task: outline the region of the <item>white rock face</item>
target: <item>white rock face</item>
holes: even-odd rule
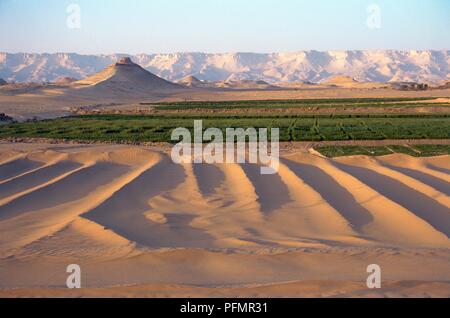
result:
[[[275,53],[271,54],[241,53],[208,54],[202,53],[146,54],[139,54],[131,57],[134,61],[154,74],[171,81],[177,81],[187,76],[191,75],[201,80],[214,81],[223,81],[228,79],[261,80],[271,83],[280,82],[297,82],[302,81],[319,82],[336,75],[349,76],[359,81],[378,82],[407,81],[436,83],[450,79],[449,71],[450,57],[450,50],[432,51],[406,51],[376,50],[374,51],[303,51],[291,53]],[[54,81],[60,77],[84,78],[98,72],[119,60],[123,55],[82,55],[70,53],[42,54],[32,54],[22,53],[18,54],[0,53],[0,77],[8,81],[27,82],[39,82]]]

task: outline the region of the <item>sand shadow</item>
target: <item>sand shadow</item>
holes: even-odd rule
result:
[[[203,196],[207,197],[215,193],[217,188],[221,186],[225,180],[225,175],[217,166],[210,164],[202,163],[200,164],[193,164],[193,168],[194,174],[196,178],[199,189]]]
[[[290,198],[288,189],[278,174],[266,175],[262,175],[260,170],[261,166],[256,164],[247,164],[249,163],[240,165],[254,188],[257,196],[257,200],[263,213],[270,213],[280,208],[286,204],[292,202],[292,199]]]
[[[437,166],[432,164],[428,164],[427,167],[430,169],[450,175],[450,170],[442,167]]]
[[[129,167],[115,164],[102,162],[78,171],[56,182],[18,198],[5,205],[0,208],[0,220],[2,220],[25,213],[53,207],[66,203],[78,200],[95,191],[98,187],[109,183],[129,171]]]
[[[37,168],[45,164],[38,162],[26,159],[19,159],[0,165],[0,182],[17,176]]]
[[[373,218],[370,212],[363,207],[354,199],[353,195],[338,183],[338,182],[325,172],[316,166],[294,162],[289,160],[282,161],[302,180],[322,196],[325,201],[329,203],[332,207],[340,213],[355,230],[359,230],[366,225],[372,222]]]
[[[449,196],[450,196],[450,184],[447,182],[423,172],[417,170],[401,167],[390,165],[384,164],[388,168],[399,172],[415,179],[434,188],[435,189]]]
[[[162,223],[155,222],[146,217],[144,213],[151,212],[151,207],[148,202],[154,197],[174,189],[185,180],[186,176],[183,166],[172,163],[169,159],[165,158],[150,169],[146,171],[118,191],[110,198],[94,209],[82,216],[106,227],[129,240],[141,245],[154,248],[171,247],[206,247],[211,245],[212,239],[208,234],[201,230],[193,228],[189,225],[194,216],[188,213],[182,214],[182,211],[175,211],[169,214],[165,214],[166,222]]]
[[[411,188],[405,184],[390,177],[382,175],[367,168],[358,167],[335,163],[340,169],[354,176],[387,198],[397,203],[427,222],[437,230],[448,236],[450,235],[450,210],[446,207],[440,204],[431,198]]]
[[[22,192],[50,181],[55,178],[78,168],[81,167],[81,164],[75,162],[69,161],[63,161],[52,165],[44,167],[33,172],[27,174],[21,177],[16,178],[2,184],[0,184],[0,199],[3,199],[9,196]]]

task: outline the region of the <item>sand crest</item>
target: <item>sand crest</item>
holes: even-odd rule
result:
[[[172,296],[306,296],[449,296],[450,202],[448,188],[450,166],[448,156],[422,159],[401,155],[392,155],[378,158],[350,157],[331,160],[306,152],[287,154],[282,158],[278,174],[265,176],[259,174],[259,166],[246,164],[174,164],[164,152],[151,151],[144,148],[119,146],[61,147],[51,148],[1,144],[0,150],[0,296],[36,295],[95,296],[111,295]],[[85,290],[64,293],[65,265],[76,263],[83,267]],[[365,288],[366,266],[373,263],[381,264],[387,288],[373,293]]]

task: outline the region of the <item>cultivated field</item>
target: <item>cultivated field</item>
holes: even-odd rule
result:
[[[284,100],[209,102],[181,102],[173,103],[141,104],[143,114],[135,114],[131,111],[126,111],[115,114],[107,111],[93,112],[89,115],[74,116],[52,120],[22,123],[5,126],[0,130],[0,137],[32,137],[81,140],[93,140],[123,142],[171,142],[171,132],[178,127],[192,128],[195,120],[203,120],[204,129],[214,127],[222,129],[237,127],[272,128],[280,128],[280,141],[313,141],[358,140],[409,139],[450,139],[450,103],[437,101],[432,103],[420,98],[392,98],[376,99],[372,98],[362,99],[353,99]],[[439,105],[445,112],[432,113],[417,110],[431,108]],[[324,111],[314,114],[307,112],[312,109]],[[293,109],[301,112],[292,112]],[[361,113],[360,109],[367,110]]]
[[[382,156],[396,153],[400,153],[415,157],[430,157],[435,156],[450,155],[450,145],[390,145],[386,146],[323,146],[315,147],[315,150],[328,157],[336,157],[360,155],[373,156]]]
[[[275,128],[280,128],[280,141],[315,141],[338,140],[371,140],[394,139],[441,139],[450,138],[450,115],[390,115],[333,115],[299,116],[253,116],[249,115],[239,116],[233,115],[229,116],[167,115],[144,116],[138,115],[87,115],[51,120],[15,124],[2,127],[0,137],[35,137],[65,139],[112,141],[171,142],[171,132],[178,127],[194,128],[194,120],[202,120],[204,128],[216,127],[223,130],[234,127]]]

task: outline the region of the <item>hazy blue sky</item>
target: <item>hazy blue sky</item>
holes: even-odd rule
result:
[[[256,0],[38,0],[0,0],[0,51],[13,52],[143,53],[192,51],[213,52],[278,52],[302,50],[355,49],[450,49],[450,0]],[[81,28],[68,28],[67,23],[67,6],[72,3],[79,4]],[[370,15],[366,8],[374,3],[380,8],[381,28],[369,28],[367,22]]]

